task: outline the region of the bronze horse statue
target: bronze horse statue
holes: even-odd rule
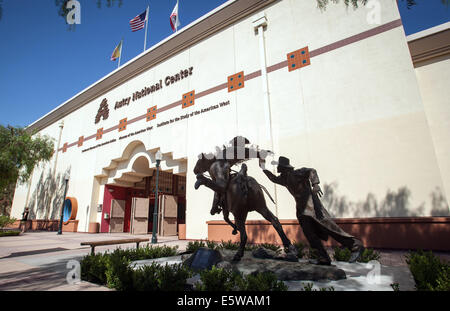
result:
[[[224,198],[221,202],[224,219],[233,229],[234,236],[239,230],[240,236],[240,247],[232,260],[239,261],[244,253],[247,237],[245,226],[246,219],[249,212],[254,211],[259,213],[272,224],[282,240],[287,256],[286,260],[297,260],[297,251],[285,234],[278,219],[267,207],[262,188],[268,193],[253,177],[247,176],[246,172],[247,168],[245,163],[242,164],[240,173],[231,173],[231,167],[236,164],[243,161],[235,158],[231,159],[221,159],[211,154],[208,155],[202,154],[199,158],[193,171],[197,175],[196,189],[203,185],[211,189]],[[233,215],[235,220],[235,225],[230,221],[229,216],[230,211]],[[211,179],[204,176],[204,172],[209,172]]]

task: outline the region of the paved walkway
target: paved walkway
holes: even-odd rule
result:
[[[151,239],[151,235],[139,235],[134,236],[126,233],[108,234],[65,233],[58,235],[54,232],[26,232],[19,236],[5,237],[0,237],[0,290],[25,291],[89,291],[110,290],[105,287],[83,281],[76,284],[69,284],[66,279],[69,272],[73,270],[73,266],[66,267],[71,260],[80,261],[82,257],[90,253],[90,246],[80,246],[81,242],[131,238],[135,237]],[[181,241],[174,237],[159,237],[158,245],[178,246],[181,251],[185,249],[188,241]],[[120,246],[122,248],[135,247],[137,243],[95,247],[95,252],[103,252],[107,250],[113,250]],[[145,247],[148,243],[141,243]]]
[[[88,291],[109,290],[108,288],[85,282],[74,284],[69,284],[66,279],[67,275],[74,268],[66,265],[72,260],[80,261],[82,257],[90,253],[90,246],[80,246],[80,242],[121,239],[136,237],[147,237],[151,242],[151,235],[138,235],[134,236],[127,233],[102,234],[68,233],[64,232],[61,236],[53,232],[26,232],[19,236],[0,237],[0,290],[37,290],[42,291],[53,290],[76,291],[84,290]],[[405,256],[406,252],[391,250],[379,250],[381,255],[380,263],[386,266],[397,267],[406,267]],[[181,252],[185,249],[189,241],[179,240],[175,237],[159,237],[158,245],[177,246]],[[136,243],[96,247],[95,252],[103,252],[107,250],[113,250],[119,247],[124,248],[135,247]],[[442,258],[450,261],[450,253],[435,253]],[[142,247],[148,243],[141,243]]]

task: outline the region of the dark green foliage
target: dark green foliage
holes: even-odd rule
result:
[[[100,284],[106,284],[107,256],[104,254],[98,253],[100,254],[89,255],[84,257],[81,262],[81,279],[90,282]]]
[[[183,265],[184,264],[168,265],[167,264],[164,266],[159,266],[157,273],[158,285],[158,289],[164,291],[181,291],[185,290],[186,284],[186,280],[192,276],[191,270]]]
[[[389,285],[393,288],[394,291],[400,291],[399,283],[393,283]]]
[[[315,289],[314,290],[313,283],[308,283],[304,285],[302,291],[335,291],[334,287],[333,286],[329,287],[319,288],[319,290]]]
[[[106,271],[105,271],[107,282],[107,287],[112,288],[121,291],[133,290],[132,282],[133,278],[133,270],[129,267],[130,261],[125,255],[125,251],[117,248],[114,252],[109,255],[106,264]]]
[[[15,218],[11,218],[8,216],[4,215],[0,215],[0,229],[5,227],[9,225],[14,223],[16,220]]]
[[[426,252],[420,250],[416,252],[411,252],[405,256],[408,265],[416,283],[417,290],[432,291],[450,291],[450,267],[449,263],[444,262],[430,251]]]
[[[232,242],[231,240],[230,240],[226,242],[222,240],[220,247],[223,249],[234,250],[238,250],[239,246],[239,243]]]
[[[186,251],[189,252],[193,253],[194,252],[200,248],[206,247],[206,243],[201,240],[200,241],[188,242],[187,246],[186,247]]]
[[[334,254],[333,256],[335,261],[349,261],[351,256],[351,252],[350,249],[346,248],[334,247]]]
[[[242,277],[237,273],[229,270],[218,268],[214,265],[211,270],[203,270],[200,274],[201,284],[198,283],[197,290],[204,291],[231,291],[236,290],[240,286],[236,285],[241,281],[242,281]]]
[[[130,290],[134,289],[134,281],[138,282],[136,286],[141,290],[141,288],[150,287],[151,281],[144,281],[138,273],[143,273],[151,275],[151,270],[145,270],[141,272],[133,270],[129,265],[130,261],[167,257],[176,255],[176,247],[160,246],[155,247],[151,246],[137,249],[117,249],[111,253],[88,255],[83,258],[81,262],[81,279],[87,281],[104,285],[119,290]],[[177,267],[174,268],[177,274],[180,278],[183,272]],[[167,270],[165,276],[168,276]],[[162,284],[165,286],[166,282]]]
[[[51,160],[54,150],[53,140],[47,136],[34,135],[28,131],[22,128],[9,126],[5,127],[0,125],[0,157],[0,190],[7,188],[11,183],[22,182],[26,182],[29,178],[34,168],[39,162]]]
[[[380,253],[374,250],[366,247],[358,260],[358,262],[367,263],[373,260],[379,260],[380,258]],[[351,256],[351,252],[350,249],[343,247],[334,247],[334,254],[333,256],[336,261],[349,261]]]
[[[296,247],[298,252],[297,257],[300,259],[306,256],[305,250],[307,246],[304,243],[300,242],[292,241],[293,245]]]
[[[13,236],[17,236],[21,234],[21,231],[17,231],[12,230],[8,231],[0,231],[0,237]]]
[[[358,260],[358,262],[367,263],[373,260],[379,261],[380,257],[380,253],[372,249],[368,248],[366,248],[361,255],[361,256]]]
[[[275,274],[270,272],[262,272],[264,273],[253,274],[247,275],[242,283],[240,290],[245,291],[287,291],[288,287],[281,281],[277,279]]]
[[[213,266],[211,270],[205,270],[200,273],[201,283],[197,284],[197,290],[206,291],[285,291],[289,288],[281,281],[277,280],[275,274],[268,272],[247,275],[245,277],[240,273],[220,268]]]
[[[133,271],[132,275],[132,279],[133,287],[135,291],[155,291],[159,289],[158,280],[158,270],[160,266],[154,263],[151,265],[140,267]]]
[[[308,249],[308,256],[307,254],[308,259],[319,259],[320,256],[319,255],[318,251],[310,247]]]

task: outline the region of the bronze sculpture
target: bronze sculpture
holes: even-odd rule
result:
[[[194,188],[197,189],[203,185],[215,191],[215,197],[212,212],[212,214],[218,211],[218,205],[221,205],[224,219],[233,229],[233,234],[240,233],[240,245],[238,251],[235,255],[233,260],[238,262],[243,255],[247,238],[245,227],[245,223],[248,212],[255,211],[259,213],[274,226],[282,241],[286,251],[288,260],[296,260],[297,251],[285,234],[279,221],[267,207],[262,188],[255,179],[246,175],[247,167],[244,162],[239,173],[231,173],[231,167],[235,164],[250,159],[250,153],[244,151],[250,151],[245,145],[249,141],[245,139],[244,143],[239,145],[236,139],[232,141],[234,150],[233,157],[218,158],[215,156],[202,154],[196,164],[194,171],[197,177],[197,181]],[[230,211],[234,215],[235,221],[235,225],[229,219],[229,215]],[[243,151],[244,159],[238,158],[239,151]],[[202,174],[208,171],[212,179],[207,178]],[[226,147],[220,152],[226,152]],[[257,152],[253,155],[260,157]]]
[[[265,174],[272,182],[286,187],[293,196],[296,202],[296,215],[304,234],[312,248],[318,251],[319,259],[311,262],[322,265],[331,265],[331,260],[321,241],[327,241],[329,236],[333,237],[338,242],[352,251],[351,257],[349,262],[355,262],[361,255],[364,248],[361,241],[344,231],[336,224],[323,206],[319,197],[323,194],[319,184],[320,182],[316,170],[312,168],[303,168],[295,170],[290,164],[289,158],[284,157],[279,157],[277,170],[280,175],[276,176],[269,171],[265,169],[265,160],[260,158],[260,166]]]

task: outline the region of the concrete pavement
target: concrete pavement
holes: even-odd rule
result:
[[[100,234],[72,233],[65,232],[61,235],[57,235],[56,232],[26,232],[18,236],[0,237],[0,290],[25,291],[90,291],[109,290],[108,288],[82,281],[75,284],[69,284],[66,277],[74,268],[66,265],[72,260],[80,261],[82,257],[90,253],[90,246],[80,246],[81,242],[106,240],[125,239],[135,237],[148,237],[151,242],[151,235],[131,235],[127,233]],[[405,259],[406,251],[390,250],[378,250],[381,255],[380,260],[382,275],[386,276],[385,285],[390,281],[401,280],[401,290],[413,290],[412,280]],[[353,278],[350,284],[342,283],[314,284],[320,287],[334,286],[336,290],[386,290],[390,287],[362,287],[357,284],[363,282],[357,277],[361,276],[365,278],[369,268],[361,264],[357,267],[360,271],[353,275],[346,270],[352,269],[337,261],[336,265],[340,265]],[[184,251],[189,241],[185,240],[180,240],[176,237],[159,237],[158,245],[177,246],[180,251]],[[119,248],[134,248],[136,243],[96,247],[96,253]],[[446,260],[450,260],[450,253],[435,253]],[[292,289],[296,286],[300,289],[301,283],[292,283]],[[398,271],[402,276],[399,280]],[[145,247],[148,243],[141,243]]]

